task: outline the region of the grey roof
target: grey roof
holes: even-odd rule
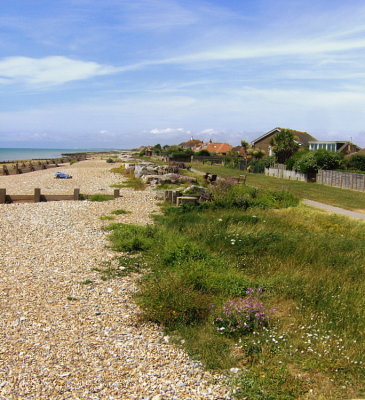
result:
[[[315,138],[306,132],[299,131],[291,129],[287,129],[290,131],[294,133],[294,135],[298,137],[298,142],[303,145],[308,146],[309,142],[312,141],[317,141],[316,138]],[[278,132],[286,128],[277,127],[259,137],[250,143],[254,144],[253,145],[276,131]]]

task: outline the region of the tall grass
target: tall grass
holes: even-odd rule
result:
[[[155,227],[139,227],[116,224],[110,226],[112,246],[118,251],[141,252],[149,270],[140,281],[141,291],[137,299],[143,310],[144,318],[161,324],[174,335],[184,340],[187,351],[194,357],[201,359],[209,368],[224,369],[235,366],[241,369],[235,380],[239,398],[292,400],[297,399],[333,399],[356,398],[364,395],[364,373],[365,307],[364,294],[365,227],[363,223],[312,211],[304,206],[296,207],[297,199],[287,193],[229,187],[215,194],[215,202],[208,206],[168,208],[163,215],[155,217]],[[255,330],[227,337],[224,331],[213,323],[224,314],[225,304],[246,304],[247,293],[255,292],[253,288],[260,288],[262,307],[271,311],[266,325],[256,325]]]
[[[263,188],[269,190],[283,190],[288,191],[299,197],[317,201],[351,210],[365,210],[365,193],[346,189],[337,188],[315,183],[311,183],[281,179],[260,174],[248,174],[246,181],[247,185]],[[221,177],[237,177],[243,172],[239,170],[217,165],[210,166],[199,163],[194,163],[193,167],[201,171],[217,174]]]

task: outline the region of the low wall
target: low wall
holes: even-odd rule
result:
[[[301,181],[308,181],[308,179],[307,175],[299,172],[294,171],[286,170],[282,168],[265,168],[265,175],[285,179]]]
[[[356,190],[361,191],[365,191],[365,174],[361,174],[342,172],[335,171],[329,170],[320,170],[317,175],[317,183],[342,188]]]

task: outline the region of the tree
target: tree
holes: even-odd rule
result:
[[[295,141],[296,137],[292,131],[287,129],[284,129],[280,131],[271,139],[270,144],[278,162],[281,163],[285,163],[299,148],[299,144]]]
[[[162,149],[161,145],[159,144],[155,144],[157,145],[154,145],[153,149],[154,153],[159,154],[161,153]]]
[[[246,152],[249,147],[250,146],[248,142],[244,140],[241,140],[241,145],[243,149],[244,152],[246,153]]]
[[[266,154],[264,150],[257,148],[250,148],[247,150],[247,154],[253,158],[253,159],[257,160],[262,159],[265,155]]]

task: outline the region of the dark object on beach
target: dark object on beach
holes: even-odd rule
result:
[[[72,177],[71,175],[64,173],[60,172],[56,172],[55,175],[56,175],[55,178],[58,179],[71,179]]]
[[[205,181],[207,184],[211,184],[217,180],[217,175],[212,174],[208,173],[207,172],[204,176]]]

